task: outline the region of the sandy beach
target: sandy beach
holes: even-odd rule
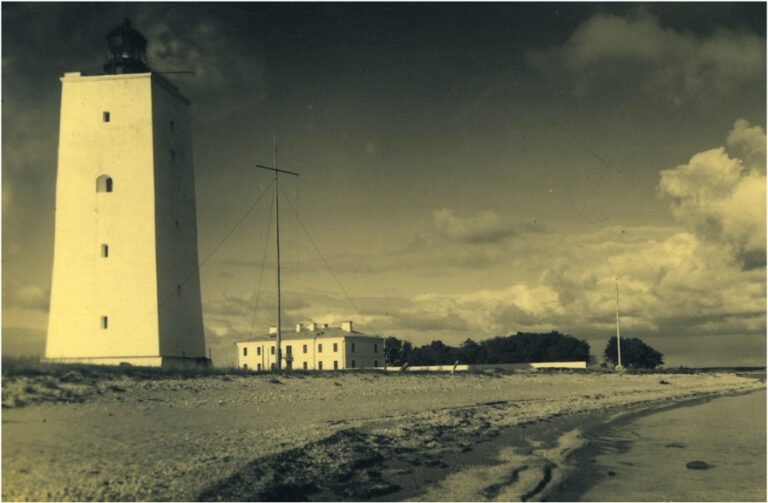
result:
[[[66,376],[8,377],[3,379],[3,499],[8,500],[469,500],[542,500],[568,475],[568,457],[586,441],[580,432],[584,425],[631,413],[725,395],[739,394],[765,388],[764,382],[730,373],[666,374],[515,373],[505,374],[389,374],[374,372],[349,373],[149,378]]]

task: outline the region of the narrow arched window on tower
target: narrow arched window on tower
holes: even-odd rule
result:
[[[109,255],[109,248],[108,244],[102,244],[101,247],[101,255],[103,258],[107,258]]]
[[[97,178],[96,188],[97,192],[113,192],[113,182],[112,178],[107,175],[102,175]]]
[[[108,317],[106,316],[101,316],[101,328],[103,329],[107,329],[108,327]]]

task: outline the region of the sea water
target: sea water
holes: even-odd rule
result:
[[[599,476],[596,484],[580,495],[581,501],[766,501],[766,391],[762,390],[743,395],[718,398],[701,404],[673,409],[653,414],[610,428],[603,437],[596,440],[602,447],[601,452],[590,462]],[[690,461],[702,461],[709,465],[709,469],[691,469],[686,466]]]

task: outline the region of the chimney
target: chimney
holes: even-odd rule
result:
[[[269,330],[269,334],[272,335],[277,334],[277,327],[275,326],[270,326]]]
[[[352,321],[344,321],[346,322],[342,322],[341,327],[342,330],[346,332],[351,333],[353,330],[353,325]]]
[[[296,332],[298,333],[302,331],[304,327],[302,323],[298,323],[297,325],[296,323]]]

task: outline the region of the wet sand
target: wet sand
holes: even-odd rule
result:
[[[765,389],[750,393],[690,401],[683,407],[666,408],[649,415],[648,411],[624,415],[612,422],[594,425],[582,430],[588,445],[576,452],[568,462],[574,468],[564,486],[550,496],[552,500],[569,501],[766,501],[766,396]],[[696,463],[693,469],[687,466]]]
[[[447,500],[543,499],[567,473],[567,457],[582,444],[579,427],[611,414],[733,392],[764,388],[764,383],[732,374],[665,375],[663,385],[658,375],[559,373],[550,374],[530,373],[477,375],[352,373],[298,374],[287,376],[224,376],[188,379],[134,380],[125,378],[78,385],[98,386],[99,392],[81,390],[78,401],[39,401],[37,378],[3,379],[4,399],[11,405],[3,411],[3,499],[10,500]]]

